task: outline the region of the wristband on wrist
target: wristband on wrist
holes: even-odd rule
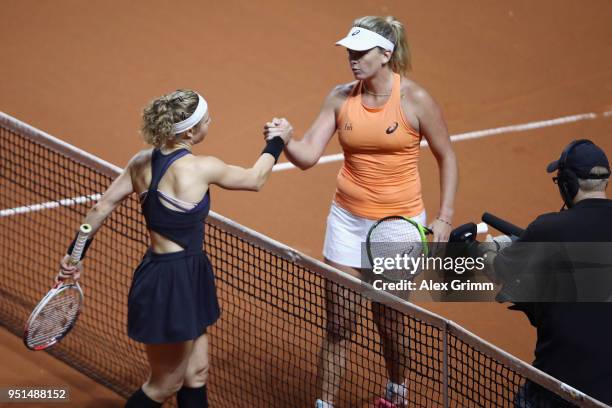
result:
[[[265,148],[263,149],[262,154],[268,153],[274,157],[276,164],[284,148],[285,144],[283,140],[280,136],[276,136],[268,141]]]
[[[86,253],[93,240],[93,238],[88,238],[85,243],[81,256],[81,260],[85,258]],[[76,243],[77,238],[79,233],[77,231],[77,233],[67,250],[68,255],[72,254],[72,252]]]

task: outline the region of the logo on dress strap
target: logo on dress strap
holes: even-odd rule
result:
[[[398,127],[398,122],[394,122],[393,124],[386,129],[386,134],[392,134]]]
[[[353,130],[352,129],[352,126],[350,122],[346,122],[344,126],[344,130],[349,131]]]

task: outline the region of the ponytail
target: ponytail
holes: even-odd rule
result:
[[[378,33],[393,43],[395,47],[390,60],[389,65],[392,70],[401,75],[406,75],[412,68],[410,51],[403,24],[392,16],[383,17],[375,16],[366,16],[355,19],[353,23],[353,27],[360,27]]]
[[[153,101],[143,109],[143,124],[141,129],[145,142],[156,147],[160,147],[177,139],[178,135],[174,134],[174,124],[183,120],[193,114],[197,107],[198,103],[198,96],[196,92],[189,90],[178,90],[163,96]]]

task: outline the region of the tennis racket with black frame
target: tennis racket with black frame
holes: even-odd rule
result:
[[[41,300],[31,314],[26,323],[23,335],[24,344],[31,350],[44,350],[56,344],[69,333],[74,326],[79,316],[83,303],[83,293],[77,280],[68,283],[68,279],[64,279],[57,282]],[[82,224],[73,249],[68,262],[76,266],[80,260],[87,240],[93,228],[88,224]]]
[[[387,280],[394,282],[413,279],[421,272],[422,267],[414,269],[410,258],[428,257],[429,251],[429,244],[427,238],[433,231],[413,220],[402,216],[388,216],[377,221],[368,232],[366,240],[366,249],[371,268],[377,265],[384,268],[381,275]],[[399,265],[395,262],[388,261],[389,259],[396,260],[397,255],[402,259]],[[387,261],[387,266],[394,265],[390,267],[384,267]]]

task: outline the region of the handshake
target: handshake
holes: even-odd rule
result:
[[[291,125],[286,118],[273,118],[271,122],[267,122],[264,127],[264,131],[263,132],[265,140],[268,141],[278,136],[282,139],[285,145],[287,145],[291,139],[293,135],[293,129]]]

